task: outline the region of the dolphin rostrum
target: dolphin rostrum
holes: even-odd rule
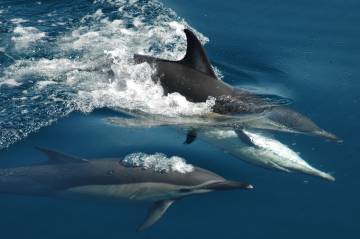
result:
[[[253,113],[266,112],[266,117],[243,124],[239,127],[244,127],[266,129],[281,131],[316,135],[333,140],[338,140],[336,136],[320,128],[310,119],[284,105],[284,100],[278,99],[273,99],[269,96],[262,96],[251,93],[244,90],[236,89],[217,78],[203,47],[197,37],[189,30],[184,30],[187,41],[187,48],[185,56],[181,60],[173,61],[137,54],[133,56],[136,63],[141,63],[146,62],[154,66],[156,70],[153,76],[154,81],[159,81],[164,89],[164,94],[177,92],[186,97],[186,99],[192,102],[205,102],[210,97],[215,98],[215,104],[213,107],[213,112],[225,117]]]
[[[118,158],[89,160],[46,149],[38,148],[48,156],[48,161],[44,164],[0,169],[0,193],[24,195],[43,196],[79,197],[115,200],[125,199],[139,201],[152,201],[153,205],[150,209],[145,220],[138,229],[142,230],[149,227],[159,220],[168,208],[177,200],[191,195],[200,194],[216,191],[242,189],[252,189],[252,185],[235,181],[229,181],[214,173],[198,167],[187,164],[180,157],[167,158],[163,155],[132,154],[122,159]]]

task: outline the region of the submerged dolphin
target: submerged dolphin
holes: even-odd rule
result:
[[[331,175],[315,168],[308,163],[289,147],[275,139],[244,129],[239,129],[235,130],[224,127],[198,126],[196,127],[184,125],[180,125],[180,129],[187,131],[187,136],[184,144],[190,144],[198,137],[231,155],[246,162],[266,168],[289,172],[298,172],[322,178],[329,181],[333,181],[336,179]],[[159,121],[154,121],[153,119],[139,118],[118,118],[116,119],[110,119],[109,122],[123,127],[128,127],[143,128],[165,126],[171,126],[173,122]]]
[[[134,59],[136,63],[141,63],[146,62],[151,64],[155,67],[156,71],[153,77],[155,81],[159,81],[164,89],[164,94],[178,92],[187,98],[187,100],[194,102],[205,102],[210,96],[216,99],[213,111],[223,116],[231,116],[252,113],[266,112],[266,116],[260,119],[241,126],[290,132],[303,133],[321,136],[333,140],[337,140],[336,136],[318,127],[315,123],[305,116],[287,107],[282,105],[281,101],[272,101],[267,97],[256,95],[246,91],[233,88],[233,87],[218,79],[200,42],[194,34],[190,30],[185,29],[187,44],[187,50],[184,58],[178,61],[173,61],[142,55],[134,55]]]
[[[172,203],[177,200],[192,195],[224,190],[247,189],[251,189],[252,185],[235,181],[229,181],[214,173],[188,164],[185,165],[185,169],[179,169],[183,161],[176,162],[169,171],[157,170],[164,163],[169,163],[169,161],[161,162],[161,160],[153,167],[149,167],[149,162],[146,162],[146,158],[137,157],[138,161],[132,164],[125,160],[121,159],[109,159],[89,160],[67,155],[54,151],[46,149],[39,149],[47,155],[49,159],[46,163],[39,165],[0,169],[0,193],[41,196],[81,197],[92,198],[118,200],[122,199],[135,200],[145,200],[154,202],[144,222],[139,228],[139,231],[151,226],[158,221]]]
[[[326,180],[333,181],[336,179],[329,174],[321,171],[315,168],[302,159],[298,154],[288,147],[277,140],[246,130],[225,130],[211,129],[209,130],[204,130],[199,132],[199,137],[210,143],[215,145],[229,154],[248,162],[266,168],[274,169],[287,172],[298,172],[322,178]]]

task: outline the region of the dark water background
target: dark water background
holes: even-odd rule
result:
[[[179,131],[166,127],[147,129],[126,129],[105,123],[105,117],[123,115],[111,109],[98,109],[86,114],[66,107],[66,102],[54,101],[52,110],[38,112],[38,118],[31,114],[30,121],[57,115],[48,122],[55,122],[0,151],[0,165],[4,167],[46,160],[32,147],[43,146],[85,157],[122,156],[135,151],[151,153],[158,152],[185,157],[188,162],[211,170],[227,178],[250,182],[256,187],[252,192],[244,191],[217,193],[185,199],[175,204],[158,224],[141,234],[134,231],[145,215],[148,204],[122,204],[94,202],[65,201],[57,199],[23,197],[4,195],[0,197],[0,218],[1,238],[236,238],[359,238],[360,212],[359,139],[360,57],[360,4],[357,0],[341,1],[216,1],[200,0],[186,1],[164,0],[164,6],[171,9],[195,29],[210,39],[206,49],[214,64],[224,76],[224,80],[233,85],[260,88],[264,91],[279,92],[294,99],[292,107],[309,116],[323,128],[335,133],[344,140],[344,144],[337,144],[320,139],[301,135],[276,134],[276,138],[301,153],[302,157],[318,168],[331,172],[336,178],[336,182],[330,183],[303,175],[274,172],[246,164],[201,141],[186,146],[182,144],[185,136]],[[13,24],[7,20],[17,17],[30,19],[29,26],[36,26],[50,36],[44,46],[36,48],[46,52],[30,51],[16,53],[19,58],[54,56],[61,54],[52,52],[51,45],[54,38],[67,32],[86,14],[93,13],[100,8],[109,15],[117,9],[101,2],[94,4],[90,1],[45,1],[40,5],[32,1],[0,1],[0,9],[8,9],[0,18],[0,45],[14,55],[14,47],[11,43]],[[47,29],[47,24],[36,24],[36,19],[56,9],[65,19],[66,24]],[[0,87],[1,108],[10,107],[8,100],[16,90],[8,87]],[[5,72],[13,63],[1,54],[0,70]],[[56,88],[53,93],[67,98],[71,88]],[[9,126],[7,113],[1,114],[2,130]],[[48,16],[48,20],[56,22],[59,18]],[[138,1],[145,5],[148,1]]]

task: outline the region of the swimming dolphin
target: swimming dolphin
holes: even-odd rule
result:
[[[265,112],[266,116],[239,127],[248,127],[307,134],[316,135],[332,140],[337,140],[336,136],[320,128],[310,119],[284,105],[282,100],[272,100],[265,96],[256,95],[246,91],[234,88],[228,84],[218,79],[212,67],[203,47],[197,37],[189,30],[186,29],[184,30],[187,41],[187,48],[185,56],[181,60],[173,61],[142,55],[135,54],[134,59],[136,63],[140,63],[147,62],[155,67],[156,72],[153,76],[154,81],[159,81],[164,89],[165,94],[177,92],[186,97],[186,99],[192,102],[204,102],[211,97],[215,98],[215,104],[213,107],[213,112],[225,116],[241,115],[243,114]]]
[[[275,139],[253,132],[244,129],[239,130],[208,129],[210,130],[202,130],[198,132],[199,137],[205,141],[210,143],[223,150],[227,153],[249,163],[257,165],[265,168],[278,170],[286,172],[298,172],[318,177],[330,181],[335,181],[335,178],[331,175],[315,168],[308,163],[295,152],[287,146],[283,144]]]
[[[201,125],[190,126],[188,125],[176,125],[188,134],[183,144],[190,144],[198,137],[202,140],[245,162],[265,168],[278,170],[286,172],[298,172],[318,177],[330,181],[335,181],[335,178],[331,175],[315,168],[308,163],[298,154],[286,145],[273,138],[245,129],[230,129],[226,127],[217,127]],[[111,118],[108,122],[123,127],[146,128],[164,126],[172,126],[172,122],[160,121],[156,121],[152,119],[140,118]]]
[[[137,164],[130,165],[120,158],[106,159],[90,160],[68,155],[48,149],[39,149],[48,156],[48,160],[45,164],[10,168],[6,168],[0,169],[0,193],[41,196],[79,197],[115,200],[125,199],[139,201],[150,201],[154,202],[145,220],[138,229],[142,230],[149,227],[159,220],[168,208],[177,200],[192,195],[201,194],[216,191],[243,189],[251,189],[252,185],[235,181],[229,181],[214,173],[198,167],[194,167],[187,164],[187,171],[176,170],[168,171],[158,171],[153,168],[146,167],[146,161],[142,168]],[[179,165],[174,165],[175,169]]]

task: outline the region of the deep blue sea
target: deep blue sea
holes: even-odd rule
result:
[[[55,198],[0,195],[0,238],[9,239],[32,238],[40,239],[139,238],[225,238],[229,239],[248,238],[359,238],[360,214],[360,145],[359,141],[360,125],[360,4],[359,0],[295,0],[291,1],[229,0],[225,1],[203,0],[182,1],[178,0],[88,0],[0,0],[0,167],[9,167],[46,161],[46,157],[33,148],[37,146],[47,147],[86,158],[121,157],[133,152],[160,153],[182,156],[189,163],[211,170],[229,179],[250,182],[255,188],[250,191],[230,191],[191,197],[175,203],[158,223],[145,232],[136,232],[136,228],[146,214],[149,203],[113,203],[98,201],[69,201]],[[199,139],[189,145],[184,145],[185,133],[175,127],[130,128],[109,123],[109,117],[125,117],[124,111],[138,111],[172,117],[189,116],[208,111],[208,105],[190,103],[179,95],[163,96],[159,87],[150,81],[151,69],[137,66],[131,63],[132,54],[139,53],[153,55],[169,59],[181,59],[186,48],[185,37],[181,30],[188,26],[199,36],[219,76],[231,85],[253,91],[278,95],[293,99],[291,107],[308,116],[323,128],[338,135],[344,142],[340,144],[305,135],[271,133],[273,137],[300,153],[301,157],[314,166],[333,175],[337,181],[330,182],[298,173],[286,173],[264,169],[246,163]]]

